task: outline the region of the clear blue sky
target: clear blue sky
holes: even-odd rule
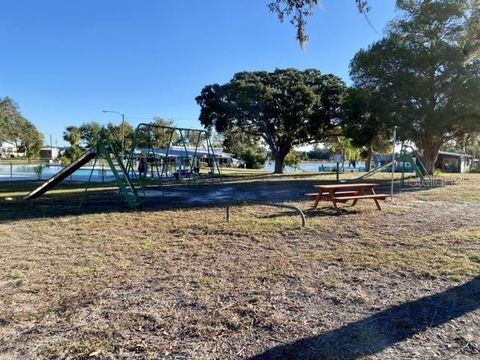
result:
[[[353,0],[324,0],[323,5],[309,21],[308,31],[311,38],[306,51],[300,49],[295,39],[295,28],[288,23],[281,24],[266,8],[266,0],[3,0],[0,15],[0,31],[2,42],[0,61],[0,97],[8,96],[17,101],[24,116],[31,120],[48,139],[49,135],[61,145],[62,132],[67,125],[79,125],[90,120],[103,123],[120,121],[120,116],[102,113],[103,109],[114,110],[125,113],[128,121],[133,125],[138,124],[142,119],[157,116],[175,120],[178,125],[198,128],[199,109],[194,100],[205,84],[227,82],[237,71],[252,70],[272,70],[276,68],[315,68],[336,74],[348,81],[348,65],[355,52],[381,37],[356,10]],[[379,32],[394,15],[394,0],[370,0],[372,8],[369,18]]]

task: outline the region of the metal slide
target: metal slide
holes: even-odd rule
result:
[[[392,166],[394,162],[392,161],[391,161],[365,174],[357,178],[350,180],[353,181],[359,181],[370,177],[379,172],[388,168]]]
[[[404,162],[402,163],[410,163],[417,176],[420,180],[423,185],[429,186],[433,186],[433,179],[428,173],[418,155],[418,154],[414,153],[415,159],[410,154],[404,153],[397,158],[398,163]]]
[[[57,185],[71,175],[77,170],[87,163],[91,160],[95,158],[97,154],[97,147],[95,146],[87,151],[79,158],[53,176],[47,181],[24,197],[25,200],[35,199],[35,198],[39,197]]]

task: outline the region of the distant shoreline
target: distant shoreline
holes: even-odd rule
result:
[[[321,160],[317,161],[313,160],[309,160],[305,161],[302,161],[298,169],[293,168],[288,166],[284,167],[286,172],[326,172],[335,171],[336,167],[336,163],[327,160],[323,161]],[[341,171],[345,170],[349,172],[365,172],[365,162],[363,161],[357,162],[355,168],[348,166],[350,162],[346,161],[343,168],[341,163],[340,166]],[[263,168],[267,171],[274,171],[274,161],[268,161]]]

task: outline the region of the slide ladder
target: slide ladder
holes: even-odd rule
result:
[[[422,184],[428,186],[433,186],[433,181],[432,177],[428,173],[419,156],[415,151],[411,154],[404,152],[397,158],[397,162],[410,163],[417,176],[421,181]]]
[[[139,199],[138,192],[127,171],[122,161],[115,148],[109,143],[105,143],[100,141],[97,146],[98,146],[98,151],[101,156],[105,158],[110,167],[115,178],[120,191],[122,194],[124,199],[131,208],[135,207],[141,204]]]

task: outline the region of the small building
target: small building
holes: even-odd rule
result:
[[[197,148],[191,147],[173,146],[168,149],[162,148],[138,148],[134,150],[138,157],[139,154],[148,154],[149,157],[165,158],[168,153],[171,162],[173,158],[178,160],[176,161],[184,161],[188,158],[196,157],[200,161],[210,162],[213,156],[220,166],[235,166],[238,160],[234,159],[232,154],[226,153],[221,149],[214,148],[212,154],[210,150],[200,147]]]
[[[60,148],[56,147],[44,147],[40,149],[40,158],[50,160],[57,160],[60,156]]]
[[[1,141],[0,144],[0,157],[3,158],[11,158],[19,156],[18,149],[15,143],[14,142],[6,141]]]
[[[440,170],[447,173],[465,173],[470,171],[474,162],[474,157],[470,155],[457,153],[440,151],[436,162],[435,167]]]
[[[138,166],[145,169],[145,165],[151,173],[151,178],[158,177],[165,172],[166,176],[171,176],[177,179],[191,176],[190,171],[198,173],[203,166],[212,167],[214,157],[217,164],[221,167],[226,167],[239,166],[239,161],[233,158],[232,154],[226,153],[221,149],[207,149],[203,147],[193,147],[173,146],[169,148],[136,148],[134,152],[134,161],[135,159],[134,170]]]

